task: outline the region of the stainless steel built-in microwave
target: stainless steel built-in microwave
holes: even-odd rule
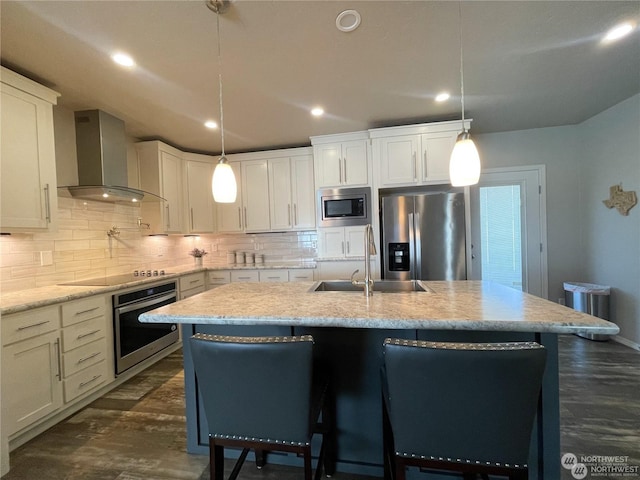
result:
[[[341,188],[318,190],[317,195],[318,221],[318,226],[323,227],[365,225],[371,222],[371,190],[368,186],[361,188]]]

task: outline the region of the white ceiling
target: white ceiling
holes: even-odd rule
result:
[[[454,1],[236,1],[221,18],[226,144],[227,152],[309,144],[309,136],[362,130],[375,127],[460,118],[459,3]],[[185,150],[220,153],[220,133],[203,128],[206,118],[218,119],[216,18],[203,1],[0,1],[1,38],[0,49],[2,63],[61,92],[60,105],[72,110],[100,108],[125,120],[128,133],[141,139],[158,138]],[[640,1],[478,1],[462,3],[466,116],[473,118],[472,132],[494,132],[578,123],[640,91],[640,28],[617,44],[603,45],[599,40],[605,31],[625,19],[640,24]],[[350,33],[339,32],[334,25],[337,14],[348,8],[356,8],[363,18],[360,28]],[[113,64],[108,55],[118,48],[135,57],[139,67],[130,71]],[[443,89],[452,92],[451,101],[436,105],[433,97]],[[323,118],[312,118],[308,109],[321,104],[327,113]]]

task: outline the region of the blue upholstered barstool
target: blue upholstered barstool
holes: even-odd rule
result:
[[[512,479],[528,479],[528,461],[531,436],[546,359],[546,349],[534,342],[498,343],[441,343],[387,338],[384,343],[384,366],[382,370],[385,479],[405,480],[406,466],[415,466],[429,470],[457,472],[468,478],[475,478],[477,474],[506,476]]]
[[[311,438],[315,432],[323,435],[315,478],[320,478],[323,463],[328,476],[335,470],[334,421],[327,377],[313,371],[313,340],[312,336],[268,337],[235,337],[215,335],[195,334],[190,340],[194,367],[209,429],[210,462],[211,480],[223,480],[224,447],[242,448],[242,452],[229,478],[231,480],[236,478],[250,449],[254,449],[259,467],[264,461],[264,451],[279,451],[294,452],[304,458],[304,479],[312,479],[311,456]],[[322,423],[317,422],[322,412]]]

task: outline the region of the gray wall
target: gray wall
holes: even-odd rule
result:
[[[577,173],[578,156],[575,151],[578,146],[578,127],[568,126],[479,135],[475,136],[478,148],[484,168],[536,165],[546,165],[547,235],[547,247],[549,282],[548,296],[553,302],[564,296],[562,282],[582,278],[582,256],[579,251],[580,237],[579,238],[580,225],[578,212],[579,206],[579,179]]]
[[[609,285],[613,288],[611,300],[611,317],[621,328],[621,336],[640,345],[640,205],[630,210],[628,216],[623,216],[615,209],[608,209],[602,201],[608,198],[610,186],[621,184],[625,191],[634,191],[640,196],[640,95],[636,95],[593,117],[580,126],[582,153],[579,159],[580,177],[582,244],[581,250],[584,255],[584,281]]]
[[[578,125],[479,135],[475,137],[484,168],[519,166],[544,164],[546,168],[547,231],[549,287],[549,299],[554,301],[563,296],[563,281],[577,281],[606,284],[613,287],[611,319],[621,327],[620,336],[640,345],[640,206],[634,207],[627,218],[605,207],[601,201],[609,197],[609,187],[622,183],[624,190],[634,190],[640,194],[640,95],[636,95]]]

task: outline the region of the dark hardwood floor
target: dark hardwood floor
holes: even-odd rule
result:
[[[2,480],[203,480],[208,478],[208,457],[187,454],[185,450],[185,430],[182,358],[178,351],[98,400],[83,410],[11,453],[11,470]],[[560,342],[561,423],[561,454],[573,453],[578,461],[587,460],[586,468],[600,469],[597,478],[621,478],[617,475],[600,473],[608,464],[600,456],[623,456],[625,466],[636,467],[636,475],[624,478],[640,478],[640,404],[640,353],[614,342],[593,342],[573,336],[562,336]],[[301,469],[269,465],[258,471],[252,463],[246,463],[239,478],[243,480],[291,480],[300,478]],[[339,480],[364,480],[371,478],[338,473],[333,476]],[[569,470],[562,469],[562,479],[575,479]],[[585,478],[595,478],[594,470],[590,470]],[[227,471],[233,466],[229,461]]]

